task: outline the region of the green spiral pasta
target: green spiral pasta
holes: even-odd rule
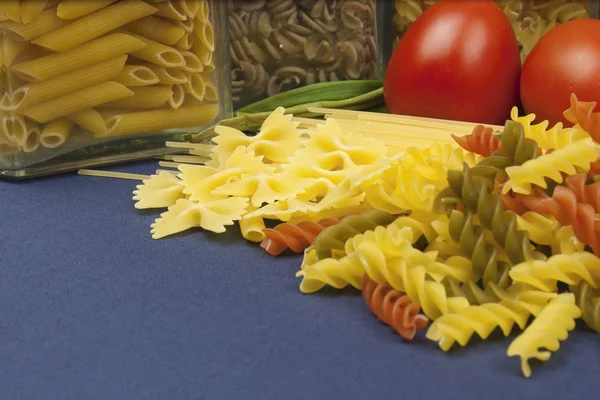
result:
[[[540,152],[538,144],[535,140],[525,137],[525,133],[523,125],[521,123],[514,121],[506,121],[501,137],[501,147],[491,156],[502,156],[510,158],[512,161],[512,165],[520,165],[528,161],[537,158]]]
[[[582,313],[582,318],[587,325],[596,332],[600,333],[600,290],[591,288],[587,282],[583,282],[578,285],[570,287],[571,292],[576,296],[576,303]]]
[[[466,346],[475,332],[484,340],[499,326],[505,337],[509,335],[516,323],[522,330],[526,325],[530,315],[538,315],[544,308],[550,299],[557,294],[541,292],[536,290],[524,289],[512,298],[505,298],[498,302],[487,303],[480,305],[473,305],[460,310],[454,313],[450,313],[442,316],[431,325],[427,333],[427,338],[437,342],[441,350],[448,351],[456,342],[461,346]]]
[[[562,293],[550,301],[550,302],[530,325],[509,346],[507,352],[507,356],[519,356],[521,360],[521,366],[524,377],[531,377],[531,368],[529,364],[529,359],[534,358],[544,361],[550,360],[551,352],[557,351],[560,346],[560,342],[566,340],[568,336],[568,332],[575,328],[575,320],[581,316],[581,312],[575,303],[575,296],[571,293]],[[548,349],[545,351],[539,350],[542,348]]]
[[[318,234],[310,247],[306,248],[306,253],[310,253],[314,252],[317,260],[324,259],[332,256],[332,252],[338,251],[343,252],[346,241],[355,236],[374,229],[378,226],[387,225],[393,222],[398,216],[379,210],[370,210],[361,214],[348,216],[342,219],[338,224],[328,227]]]
[[[510,272],[510,276],[514,282],[518,282],[530,285],[542,291],[552,292],[556,290],[558,281],[571,285],[577,285],[581,282],[584,281],[594,288],[600,288],[600,258],[590,252],[582,251],[569,254],[558,254],[551,257],[546,260],[534,260],[515,265]]]
[[[519,166],[512,166],[507,168],[506,172],[509,178],[503,188],[503,193],[507,193],[511,190],[516,193],[527,194],[531,193],[533,185],[546,189],[548,185],[547,179],[558,183],[563,183],[563,173],[569,175],[573,175],[577,173],[579,169],[587,172],[590,168],[590,164],[598,159],[600,155],[600,147],[593,143],[592,139],[587,138],[579,141],[557,150],[553,152],[528,161]]]
[[[442,282],[444,285],[448,294],[457,297],[465,297],[471,305],[477,305],[496,302],[499,300],[495,293],[491,289],[492,285],[489,285],[483,290],[475,281],[471,280],[461,283],[454,278],[448,277]]]

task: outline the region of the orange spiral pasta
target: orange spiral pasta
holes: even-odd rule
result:
[[[270,255],[278,255],[289,249],[296,253],[304,251],[313,241],[318,234],[324,229],[329,226],[336,225],[340,220],[326,217],[318,222],[308,221],[303,221],[296,224],[284,223],[279,224],[273,228],[262,229],[265,235],[265,239],[261,242],[261,247],[267,251]]]
[[[593,206],[596,213],[600,213],[600,182],[587,183],[588,176],[585,172],[566,177],[565,182],[566,186],[575,194],[577,201]]]
[[[427,317],[420,313],[420,306],[412,302],[409,297],[385,284],[379,284],[370,279],[365,273],[362,280],[362,293],[368,308],[380,321],[390,326],[403,338],[407,340],[412,340],[418,331],[422,330],[427,326],[429,321]]]
[[[540,214],[553,216],[562,226],[572,226],[574,235],[583,243],[591,247],[593,251],[596,255],[600,255],[600,222],[595,219],[596,212],[594,206],[578,201],[576,193],[571,189],[565,186],[557,186],[551,198],[543,192],[539,191],[531,195],[518,195],[514,197],[529,209]]]
[[[457,136],[452,133],[452,136],[459,146],[468,151],[485,157],[491,156],[494,152],[500,148],[501,142],[499,138],[494,133],[493,129],[490,127],[486,127],[482,125],[476,125],[471,134],[463,136]]]
[[[600,112],[593,112],[598,102],[589,102],[579,101],[574,93],[572,93],[570,99],[570,108],[563,113],[564,117],[570,122],[574,124],[579,124],[596,142],[600,142]]]

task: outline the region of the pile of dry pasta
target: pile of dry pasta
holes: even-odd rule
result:
[[[238,220],[243,236],[275,255],[288,251],[305,253],[297,276],[302,278],[300,290],[309,294],[327,286],[339,289],[349,286],[362,290],[367,306],[375,315],[408,341],[427,326],[426,336],[446,352],[455,345],[466,346],[475,334],[485,340],[498,328],[505,336],[522,329],[508,347],[507,355],[520,357],[524,376],[531,376],[529,358],[548,360],[580,317],[588,327],[600,333],[600,222],[596,217],[600,210],[599,114],[591,112],[594,104],[579,102],[573,95],[571,108],[564,113],[576,126],[569,128],[533,122],[535,115],[517,116],[516,108],[504,127],[473,126],[469,134],[464,124],[408,117],[333,110],[326,121],[314,124],[285,115],[281,107],[272,113],[256,136],[249,137],[232,128],[218,126],[214,144],[171,144],[186,147],[190,152],[161,164],[168,168],[148,177],[131,176],[144,182],[134,191],[137,208],[168,208],[151,226],[154,239],[197,227],[220,233]],[[398,141],[390,147],[375,132],[396,121],[396,140],[403,138],[410,144],[402,149]],[[344,129],[354,120],[360,135]],[[444,134],[455,144],[434,142]],[[266,229],[265,220],[280,221]],[[445,129],[457,131],[453,137]]]

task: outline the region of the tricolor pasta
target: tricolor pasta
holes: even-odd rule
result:
[[[217,95],[212,54],[215,50],[213,6],[208,0],[168,1],[125,0],[53,1],[23,0],[1,2],[0,11],[8,17],[0,21],[0,125],[3,129],[0,156],[35,151],[39,148],[56,149],[72,141],[78,145],[92,142],[96,139],[195,127],[209,124],[221,111]]]

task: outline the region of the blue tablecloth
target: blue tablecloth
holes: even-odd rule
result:
[[[535,362],[533,378],[522,378],[518,359],[505,356],[508,340],[497,334],[489,341],[475,340],[469,347],[445,353],[423,337],[407,344],[368,312],[359,293],[327,291],[311,295],[300,294],[295,274],[300,262],[299,256],[271,257],[258,246],[243,241],[235,228],[220,236],[197,231],[157,241],[150,238],[150,225],[158,213],[134,210],[131,193],[137,182],[79,176],[72,174],[18,183],[0,182],[0,399],[125,399],[148,398],[179,399],[308,399],[316,398],[469,399],[591,399],[600,397],[600,335],[578,328],[545,366]],[[127,172],[149,173],[157,167],[153,162],[115,168]]]

